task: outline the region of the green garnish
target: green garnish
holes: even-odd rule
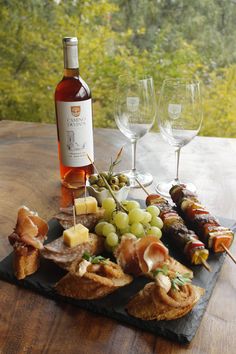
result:
[[[176,273],[176,277],[172,279],[170,279],[171,281],[172,288],[176,290],[179,290],[179,286],[182,286],[188,283],[191,283],[191,279],[190,278],[191,274],[189,273],[181,274],[177,272]]]
[[[88,261],[93,264],[106,263],[107,263],[109,259],[99,255],[100,256],[92,256],[86,251],[85,251],[82,257],[84,259]]]
[[[113,171],[115,166],[119,164],[122,161],[119,159],[122,153],[123,149],[123,146],[119,151],[117,155],[115,160],[113,161],[111,157],[111,162],[108,173],[109,177],[112,177],[113,175]]]
[[[167,276],[168,274],[168,272],[169,270],[167,265],[163,265],[163,267],[161,268],[157,268],[156,270],[152,272],[154,276],[158,275],[159,273],[163,273],[162,274]]]

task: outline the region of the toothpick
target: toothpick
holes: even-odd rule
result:
[[[202,258],[201,257],[201,262],[205,269],[206,268],[210,273],[211,271],[211,269],[208,263]],[[135,179],[136,181],[139,185],[149,197],[150,193],[148,191],[141,183],[136,177]]]
[[[101,175],[96,167],[94,163],[88,154],[87,155],[87,156],[94,168],[96,172],[99,176],[104,182],[109,191],[116,203],[119,207],[121,209],[125,212],[127,213],[127,211],[121,204],[117,199],[112,190],[110,186],[104,176]]]
[[[236,259],[235,258],[229,250],[224,244],[221,244],[221,246],[225,251],[230,258],[232,259],[235,264],[236,264]]]
[[[85,197],[86,199],[87,191],[87,184],[86,186],[87,179],[87,175],[85,172],[85,190],[84,191]]]
[[[75,232],[76,220],[75,207],[73,204],[73,218],[74,230]]]

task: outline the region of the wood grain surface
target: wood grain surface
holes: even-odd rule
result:
[[[110,319],[79,309],[67,304],[54,302],[32,292],[0,281],[0,354],[31,353],[45,353],[72,354],[76,353],[116,354],[135,353],[140,354],[161,353],[231,354],[235,352],[236,344],[236,302],[235,298],[236,282],[236,265],[227,258],[196,336],[189,345],[181,345],[122,324]],[[62,192],[59,179],[59,169],[56,139],[56,127],[51,125],[10,121],[0,121],[0,260],[12,250],[7,239],[15,223],[17,208],[23,204],[38,212],[41,216],[48,220],[55,214],[62,202]],[[180,176],[182,180],[194,182],[197,187],[200,199],[214,214],[236,220],[236,139],[196,137],[190,144],[182,149],[180,165]],[[161,138],[158,134],[149,133],[138,144],[138,167],[155,175],[155,183],[148,189],[153,192],[156,181],[173,179],[175,170],[174,152]],[[131,150],[128,141],[116,130],[96,129],[94,134],[96,163],[99,169],[106,169],[110,158],[124,144],[124,153],[120,169],[130,169]],[[132,197],[140,198],[144,196],[140,190],[133,190]],[[236,256],[236,246],[234,242],[232,253]]]

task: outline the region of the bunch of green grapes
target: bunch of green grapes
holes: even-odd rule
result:
[[[105,244],[106,248],[110,251],[114,249],[117,246],[122,235],[127,234],[131,234],[139,238],[140,238],[146,235],[151,235],[156,236],[159,240],[162,235],[162,231],[163,223],[159,215],[160,211],[158,207],[152,205],[147,207],[146,209],[141,209],[140,204],[136,201],[123,201],[122,204],[127,212],[123,211],[117,211],[116,204],[113,198],[107,198],[102,201],[102,206],[105,210],[105,214],[104,216],[105,220],[101,221],[96,225],[95,230],[96,234],[102,236],[106,237]]]

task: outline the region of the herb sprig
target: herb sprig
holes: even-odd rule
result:
[[[185,284],[191,283],[191,275],[190,273],[186,273],[182,274],[178,272],[177,271],[174,278],[170,278],[171,283],[171,287],[176,290],[180,290],[179,287],[180,286],[187,285]],[[158,268],[154,271],[152,273],[155,278],[159,273],[160,273],[166,276],[168,276],[169,270],[168,266],[164,264],[162,268]]]
[[[123,146],[119,151],[114,161],[113,161],[111,157],[111,164],[110,164],[108,173],[109,177],[112,177],[113,175],[113,171],[116,165],[118,165],[121,161],[120,157],[122,153],[123,149]]]
[[[99,255],[97,256],[92,255],[94,256],[92,256],[88,253],[90,252],[84,252],[82,258],[88,261],[93,264],[106,263],[110,260],[109,259]]]
[[[187,285],[185,284],[191,283],[190,274],[190,273],[181,274],[178,272],[176,272],[176,277],[172,279],[171,278],[171,282],[172,288],[176,290],[180,290],[179,287],[180,286]]]
[[[154,277],[155,275],[156,277],[159,273],[163,273],[161,274],[168,276],[168,272],[169,270],[167,265],[163,265],[163,266],[162,268],[158,268],[152,272]]]

